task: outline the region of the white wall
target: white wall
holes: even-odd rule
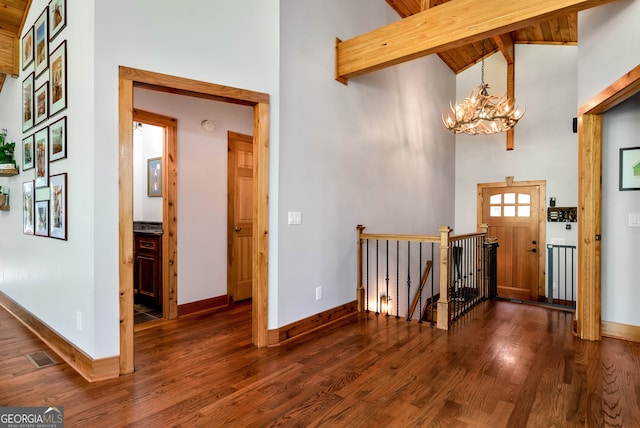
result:
[[[333,54],[335,36],[344,40],[399,19],[386,3],[363,0],[345,2],[336,0],[321,2],[288,0],[282,2],[281,21],[281,135],[279,157],[279,207],[278,314],[277,325],[281,326],[355,299],[356,275],[356,224],[364,224],[369,232],[436,234],[439,226],[453,222],[454,138],[440,123],[440,108],[454,95],[454,75],[435,55],[353,79],[345,86],[333,80],[334,61]],[[301,211],[302,225],[287,225],[287,211]],[[315,301],[315,289],[323,286],[323,299]]]
[[[100,315],[104,331],[95,333],[109,338],[110,346],[104,352],[108,355],[118,354],[117,289],[118,280],[117,237],[117,157],[118,125],[117,120],[118,66],[124,66],[262,92],[270,94],[270,138],[272,154],[277,159],[278,129],[279,11],[279,2],[275,0],[246,0],[242,2],[226,2],[219,0],[184,0],[177,7],[175,2],[151,0],[116,0],[108,2],[95,1],[95,49],[96,55],[95,78],[96,121],[95,138],[96,156],[102,160],[104,167],[96,171],[96,185],[108,189],[104,196],[105,200],[114,202],[112,209],[96,212],[96,223],[102,226],[94,232],[101,245],[96,250],[96,259],[102,261],[96,275],[96,300],[102,306],[108,305]],[[277,200],[277,180],[270,180],[270,201]],[[278,254],[274,234],[270,238],[270,256]],[[272,224],[277,205],[272,205],[270,215]]]
[[[577,206],[577,134],[572,131],[572,120],[576,115],[577,88],[575,83],[577,76],[577,47],[564,46],[516,45],[515,94],[518,107],[527,109],[525,115],[515,127],[514,151],[506,151],[506,135],[474,136],[460,135],[456,137],[456,223],[457,233],[475,232],[477,219],[477,183],[504,182],[506,176],[513,176],[515,181],[547,180],[547,207],[549,197],[556,197],[556,206],[571,207]],[[506,63],[499,53],[491,56],[486,62],[485,81],[490,84],[490,93],[496,95],[506,94]],[[457,100],[465,98],[480,81],[480,64],[457,75]],[[577,245],[577,225],[568,231],[562,223],[547,223],[547,238],[563,238],[567,245]]]
[[[0,213],[0,269],[5,275],[0,284],[1,290],[59,333],[91,355],[106,355],[97,348],[108,348],[107,356],[118,354],[117,330],[118,321],[117,290],[117,280],[113,281],[110,293],[103,306],[108,312],[103,319],[110,325],[111,335],[98,336],[95,320],[96,298],[94,279],[97,275],[96,266],[104,262],[110,267],[109,259],[117,259],[117,237],[110,237],[105,244],[111,255],[106,259],[95,254],[95,229],[110,230],[109,224],[118,220],[114,217],[104,224],[101,217],[94,221],[95,210],[117,213],[117,200],[112,197],[112,189],[117,187],[117,180],[98,184],[94,179],[94,171],[105,167],[104,159],[94,157],[94,94],[93,1],[68,0],[67,26],[49,45],[50,53],[66,39],[67,47],[68,108],[22,135],[20,115],[22,81],[33,69],[33,64],[16,79],[8,77],[0,94],[0,126],[9,128],[9,136],[18,141],[63,116],[67,116],[67,158],[50,164],[50,174],[68,173],[68,241],[22,234],[22,183],[34,179],[34,170],[22,171],[19,175],[9,178],[0,178],[0,185],[10,185],[12,197],[11,211]],[[26,32],[49,3],[45,0],[33,0],[24,28]],[[117,177],[117,161],[109,165],[113,170],[112,176]],[[36,87],[48,79],[46,74],[37,80]],[[17,150],[16,160],[21,164],[23,155]],[[113,278],[112,268],[105,278]],[[81,319],[77,325],[78,313]]]
[[[155,126],[146,123],[134,130],[133,138],[134,142],[133,149],[133,181],[134,185],[133,192],[133,221],[162,222],[163,218],[162,210],[163,206],[161,197],[152,197],[148,196],[148,159],[163,156],[163,144],[164,132],[162,127]]]
[[[233,131],[251,135],[253,131],[253,109],[250,107],[152,91],[135,89],[134,102],[136,108],[176,118],[178,126],[177,145],[178,225],[178,305],[227,294],[227,131]],[[213,120],[215,127],[212,133],[205,132],[200,126],[203,119]]]
[[[398,19],[388,5],[364,0],[318,2],[295,0],[246,0],[240,3],[217,0],[184,0],[177,8],[174,2],[153,0],[67,1],[69,23],[51,47],[67,39],[69,88],[66,115],[68,119],[68,159],[51,164],[51,173],[69,173],[69,241],[23,236],[20,209],[0,213],[0,289],[95,359],[119,354],[118,287],[118,69],[120,65],[268,93],[270,97],[270,259],[269,328],[274,328],[355,299],[355,225],[362,222],[370,231],[431,234],[441,224],[452,224],[455,192],[457,232],[475,229],[475,183],[502,180],[512,174],[516,180],[547,179],[549,196],[557,196],[559,205],[576,205],[575,134],[571,134],[571,119],[576,113],[576,100],[587,100],[637,64],[639,2],[623,0],[579,14],[581,48],[563,47],[517,46],[516,97],[528,112],[516,130],[516,151],[504,152],[504,139],[483,142],[455,139],[440,125],[440,114],[454,95],[456,77],[434,56],[352,79],[347,87],[333,81],[334,37],[349,38]],[[0,119],[15,140],[20,141],[21,83],[27,72],[16,79],[8,79],[0,96]],[[20,195],[22,182],[34,178],[29,170],[16,177],[0,179],[0,185],[9,185],[13,196]],[[29,28],[48,2],[34,0],[25,27]],[[302,210],[303,225],[286,226],[286,212]],[[315,302],[315,286],[325,287],[324,299]],[[458,85],[465,95],[477,82],[462,90],[463,77],[458,76]],[[545,94],[553,94],[555,103],[544,104]],[[81,329],[77,329],[77,313],[81,313]],[[610,320],[623,322],[605,310]],[[197,292],[182,299],[199,299]],[[621,273],[633,277],[631,268]]]
[[[175,2],[151,0],[130,1],[126,0],[102,1],[67,0],[68,18],[67,26],[50,47],[67,39],[68,109],[56,116],[67,115],[68,158],[51,164],[51,173],[68,172],[68,241],[42,238],[22,234],[22,218],[20,209],[0,213],[0,270],[3,278],[0,289],[89,355],[95,359],[119,354],[118,262],[118,66],[122,65],[257,91],[270,94],[270,135],[273,163],[277,164],[278,134],[279,1],[273,0],[248,0],[241,2],[225,2],[218,0],[185,0],[177,8]],[[28,71],[16,79],[7,78],[0,96],[0,120],[17,142],[21,140],[20,126],[21,84]],[[10,185],[12,195],[20,197],[22,182],[33,178],[33,171],[27,171],[14,178],[1,178],[0,185]],[[29,28],[48,4],[47,0],[34,0],[24,29]],[[277,201],[277,175],[271,181],[271,201]],[[269,251],[277,257],[277,242],[273,234]],[[83,319],[79,330],[76,323],[78,312]],[[271,206],[274,213],[277,203]]]
[[[640,143],[637,137],[640,133],[640,93],[603,115],[603,171],[602,184],[603,188],[602,261],[603,268],[602,277],[602,319],[625,324],[640,325],[640,315],[637,308],[640,301],[638,294],[638,278],[635,264],[638,260],[638,248],[640,248],[640,228],[629,228],[629,213],[640,213],[640,191],[619,191],[619,170],[620,148],[640,147]]]
[[[640,197],[637,191],[618,191],[619,147],[639,147],[637,135],[640,112],[638,95],[603,115],[603,153],[602,272],[602,320],[638,326],[640,322],[640,313],[636,310],[640,305],[640,295],[637,291],[637,272],[634,265],[637,261],[637,250],[640,240],[638,229],[627,228],[629,212],[640,212]],[[640,32],[637,24],[640,20],[640,2],[631,0],[619,1],[580,13],[578,23],[580,42],[578,61],[579,67],[578,92],[580,103],[586,102],[638,65],[640,61]]]
[[[640,2],[632,0],[618,0],[614,2],[578,13],[579,46],[578,67],[578,100],[580,106],[635,67],[640,61],[640,32],[638,28],[640,13]]]

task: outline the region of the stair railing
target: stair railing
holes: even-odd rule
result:
[[[571,310],[575,310],[576,306],[577,287],[576,258],[576,246],[568,245],[548,244],[547,247],[547,294],[546,298],[549,305]]]
[[[430,236],[364,233],[365,226],[357,225],[358,267],[356,296],[358,312],[367,312],[374,308],[376,314],[394,315],[398,318],[406,312],[408,321],[414,318],[414,311],[418,306],[419,322],[427,321],[441,329],[447,330],[455,321],[477,304],[489,297],[489,282],[486,249],[488,225],[481,225],[479,233],[451,236],[452,228],[444,226],[439,229],[439,235]]]

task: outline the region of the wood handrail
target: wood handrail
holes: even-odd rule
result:
[[[359,235],[361,239],[382,240],[391,240],[408,241],[421,242],[440,243],[440,237],[436,236],[410,235],[388,234],[377,234],[363,233]]]

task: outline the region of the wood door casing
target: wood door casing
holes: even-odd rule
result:
[[[545,294],[544,280],[545,218],[544,214],[546,186],[544,181],[513,182],[510,187],[505,183],[487,183],[478,185],[478,224],[489,223],[489,234],[498,237],[497,264],[498,297],[535,301]],[[492,206],[495,211],[493,217],[490,212]],[[491,204],[491,196],[494,196],[494,205]],[[506,216],[504,210],[509,210]]]
[[[229,131],[228,136],[229,154],[228,159],[228,294],[231,302],[249,299],[252,295],[252,264],[253,242],[253,206],[252,202],[253,182],[253,137]]]

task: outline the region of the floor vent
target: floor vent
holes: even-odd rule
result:
[[[58,362],[50,356],[47,352],[43,351],[38,351],[26,355],[27,359],[37,368],[42,368],[58,364]]]

